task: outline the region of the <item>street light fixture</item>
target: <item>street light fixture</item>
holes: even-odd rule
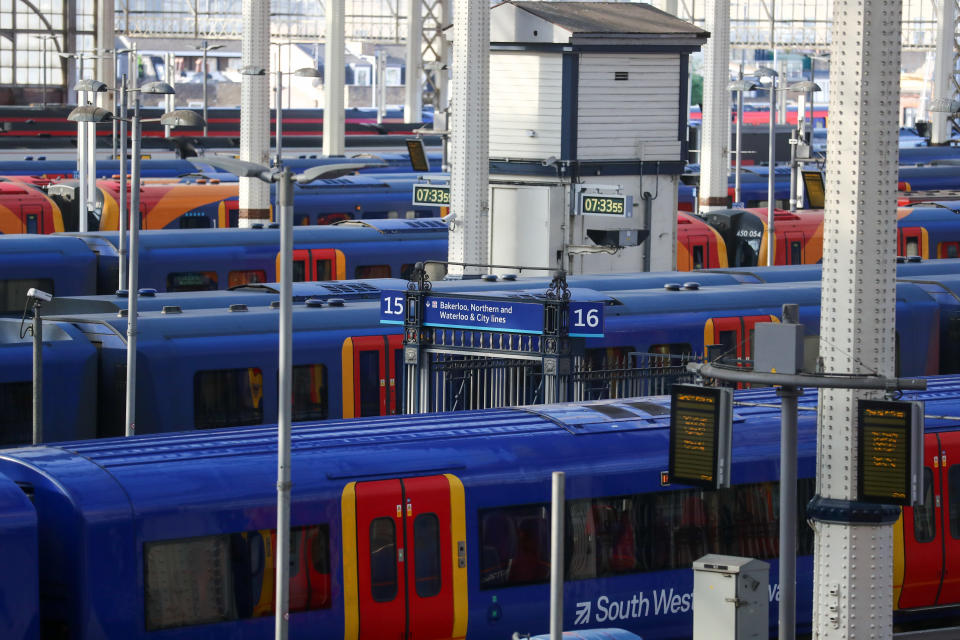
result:
[[[747,91],[752,91],[757,88],[756,83],[743,77],[742,64],[738,80],[728,85],[728,90],[737,92],[736,146],[735,165],[735,190],[734,199],[735,203],[742,203],[741,196],[742,136],[743,104],[743,93]]]
[[[272,168],[241,160],[214,156],[191,161],[198,165],[206,164],[244,178],[255,178],[268,183],[277,183],[277,205],[279,210],[281,235],[280,283],[278,430],[277,504],[275,606],[275,639],[286,640],[288,630],[290,550],[289,544],[291,475],[290,469],[292,394],[292,281],[293,259],[293,183],[305,184],[320,178],[334,178],[368,167],[383,167],[385,163],[346,163],[312,167],[295,176],[288,167]]]
[[[797,126],[791,136],[790,185],[790,196],[789,200],[791,212],[796,211],[798,200],[803,200],[798,183],[798,164],[810,158],[810,149],[809,144],[804,138],[804,109],[800,108],[798,103],[797,115],[798,113]],[[787,91],[810,95],[821,90],[820,86],[812,80],[804,80],[793,83],[787,87]],[[805,144],[801,153],[799,147],[800,143]],[[813,127],[811,118],[811,136]]]
[[[768,201],[767,224],[767,265],[771,267],[774,263],[775,244],[774,227],[774,209],[775,201],[774,197],[775,159],[775,138],[776,82],[779,74],[774,70],[766,67],[760,67],[755,71],[755,75],[761,78],[769,78],[769,87],[758,87],[770,91],[769,116],[769,125],[768,134],[769,138],[768,159]]]
[[[283,75],[291,75],[299,77],[321,78],[323,76],[318,69],[310,67],[304,67],[291,72],[283,72],[279,70],[276,73],[276,126],[275,130],[276,146],[276,153],[273,164],[278,167],[282,165],[282,105]],[[261,76],[266,74],[266,70],[261,67],[249,65],[242,68],[240,72],[242,75],[257,76]]]
[[[203,40],[201,45],[196,46],[196,49],[201,50],[203,54],[202,59],[203,110],[202,114],[204,122],[203,129],[203,136],[207,138],[208,132],[208,111],[207,58],[208,52],[222,48],[226,45],[220,44],[209,45],[206,40]]]

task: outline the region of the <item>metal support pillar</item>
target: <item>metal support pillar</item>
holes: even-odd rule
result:
[[[956,97],[954,87],[956,35],[955,31],[956,19],[956,6],[954,0],[941,0],[938,21],[937,37],[934,72],[934,98],[940,100],[948,100]],[[952,114],[940,110],[940,112],[930,112],[931,128],[930,143],[938,145],[948,143],[952,132],[952,126],[949,118]]]
[[[375,55],[374,74],[375,81],[374,94],[374,106],[376,110],[376,116],[377,124],[381,124],[386,111],[386,71],[387,59],[386,52],[382,49],[376,51]]]
[[[766,265],[771,266],[775,265],[775,181],[776,151],[776,127],[775,122],[777,82],[777,76],[773,74],[770,78],[769,112],[770,116],[768,126],[768,187],[767,220],[767,260]]]
[[[129,244],[130,246],[127,331],[126,411],[125,418],[125,436],[135,436],[136,405],[137,349],[138,290],[139,247],[138,242],[140,223],[140,197],[141,143],[140,100],[138,95],[134,100],[134,113],[131,123],[132,153],[131,166],[130,225]]]
[[[325,60],[323,134],[322,138],[323,154],[327,156],[343,155],[345,148],[344,84],[345,80],[345,15],[344,0],[327,0],[325,5],[326,33]]]
[[[293,182],[290,168],[284,168],[277,186],[277,202],[281,226],[281,233],[279,347],[278,461],[277,472],[277,523],[275,629],[275,640],[286,640],[288,633],[290,550],[291,453],[292,389],[292,297],[293,243]]]
[[[827,157],[820,353],[828,372],[893,376],[895,352],[895,320],[896,188],[898,169],[899,78],[901,53],[901,0],[834,0],[829,112],[830,124]],[[856,517],[815,520],[813,636],[819,640],[837,640],[868,636],[878,639],[892,638],[893,522],[872,509],[883,505],[860,505],[851,513],[877,517],[875,523]],[[823,390],[819,402],[817,497],[849,503],[857,498],[857,399],[879,394],[846,390]]]
[[[452,101],[453,107],[450,128],[451,150],[451,213],[457,217],[455,228],[450,231],[448,254],[450,262],[483,263],[488,261],[489,234],[489,53],[490,19],[489,3],[484,0],[465,0],[458,6],[454,20],[453,91]],[[479,268],[450,265],[447,277],[458,278],[482,273]]]
[[[97,145],[97,124],[92,122],[86,123],[87,131],[86,143],[87,163],[87,184],[86,188],[87,206],[87,210],[91,211],[95,211],[97,207],[97,184],[96,186],[97,175],[96,171],[97,167],[96,147]],[[104,106],[101,104],[97,105],[104,93],[91,93],[87,93],[92,104],[99,106]]]
[[[42,350],[43,346],[42,329],[42,320],[40,314],[41,302],[34,300],[32,331],[33,337],[33,395],[32,399],[33,405],[32,445],[37,445],[43,443],[43,390],[42,367]]]
[[[278,54],[278,68],[276,72],[276,95],[275,99],[276,107],[275,141],[276,153],[274,161],[274,166],[278,167],[282,165],[282,154],[283,118],[282,109],[283,79],[283,73],[279,68],[279,51]]]
[[[730,53],[730,3],[726,0],[710,0],[707,5],[706,23],[705,27],[711,34],[704,47],[704,71],[701,155],[701,176],[699,190],[700,211],[727,207],[729,203],[728,188],[730,121],[729,63]]]
[[[265,166],[269,165],[270,138],[269,74],[259,75],[243,75],[241,90],[241,128],[240,159]],[[243,14],[242,65],[269,69],[269,47],[270,33],[269,0],[243,0]],[[268,221],[270,214],[270,185],[256,178],[240,177],[239,182],[239,227],[249,227],[255,223]]]
[[[565,518],[565,472],[554,471],[552,475],[551,518],[551,552],[550,575],[550,640],[562,640],[563,632],[564,550]]]
[[[88,229],[86,210],[87,206],[88,165],[87,136],[88,130],[87,123],[78,120],[77,125],[77,179],[78,187],[76,203],[77,203],[78,231],[85,233]],[[86,91],[78,91],[77,105],[86,105]]]
[[[119,198],[119,228],[118,251],[118,290],[127,290],[127,264],[129,241],[127,234],[127,225],[129,216],[128,199],[127,154],[127,138],[128,134],[127,111],[127,74],[122,74],[120,89],[119,129],[120,127],[119,152],[120,189]]]
[[[113,55],[106,55],[115,49],[115,12],[113,0],[96,0],[96,24],[95,47],[98,54],[94,64],[95,73],[92,77],[106,83],[109,87],[102,97],[99,105],[112,111],[115,98],[116,76],[116,68]]]
[[[422,121],[422,105],[421,70],[422,62],[421,41],[422,23],[421,14],[422,0],[407,0],[408,15],[406,53],[406,69],[404,115],[404,122],[409,123],[417,123]]]

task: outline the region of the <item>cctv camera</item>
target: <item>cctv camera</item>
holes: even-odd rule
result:
[[[35,288],[30,288],[27,292],[27,297],[32,299],[38,302],[49,302],[53,300],[53,295],[51,294]]]

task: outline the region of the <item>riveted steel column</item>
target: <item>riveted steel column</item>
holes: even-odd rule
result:
[[[488,261],[489,141],[489,46],[490,25],[489,4],[486,0],[462,0],[455,10],[454,26],[453,80],[451,126],[451,213],[456,216],[456,223],[449,233],[448,255],[451,262],[484,263]],[[451,264],[447,276],[455,278],[481,273],[477,267],[464,267]]]
[[[938,21],[936,52],[934,72],[934,99],[951,99],[956,97],[954,89],[953,77],[955,72],[955,44],[956,6],[954,0],[941,0]],[[951,124],[949,120],[950,113],[930,111],[931,127],[931,144],[943,144],[949,142],[951,135]]]
[[[344,0],[327,0],[325,4],[326,35],[324,73],[323,154],[327,156],[343,155],[345,147],[344,136],[345,131],[344,116],[344,106],[345,20]]]
[[[894,375],[895,323],[896,187],[898,166],[898,132],[901,0],[834,0],[831,54],[830,135],[828,140],[820,350],[826,370],[833,373],[876,374],[889,377]],[[893,535],[891,525],[815,520],[813,637],[820,640],[858,638],[892,638]],[[857,398],[877,397],[877,391],[821,390],[819,409],[817,492],[823,498],[849,501],[856,500]]]
[[[707,5],[705,29],[711,33],[704,47],[704,65],[701,155],[701,171],[699,203],[701,212],[724,207],[729,204],[728,185],[730,122],[729,62],[730,52],[730,3],[725,0],[710,0]]]
[[[421,75],[422,55],[421,51],[422,35],[422,21],[421,16],[422,0],[407,0],[408,10],[405,93],[404,114],[404,120],[407,124],[420,122],[422,118],[421,113],[422,109],[421,100],[422,93],[421,84]]]
[[[265,69],[264,75],[242,75],[241,96],[241,126],[240,159],[265,166],[269,165],[270,140],[269,81],[269,0],[243,0],[242,8],[243,14],[242,65]],[[268,221],[270,214],[270,185],[256,178],[241,178],[239,180],[239,227],[250,227],[253,223]]]

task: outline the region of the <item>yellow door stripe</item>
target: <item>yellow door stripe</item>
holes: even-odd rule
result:
[[[713,318],[706,321],[704,329],[704,357],[706,357],[706,347],[710,345],[716,344],[715,339],[715,328]]]
[[[454,620],[451,637],[455,640],[466,638],[468,615],[468,590],[466,557],[464,557],[464,567],[459,567],[459,552],[458,543],[462,542],[466,551],[465,499],[463,485],[459,478],[451,474],[444,474],[450,486],[451,524],[452,543],[453,586]]]
[[[905,575],[904,552],[904,542],[903,509],[894,526],[893,537],[894,541],[893,568],[893,606],[894,610],[899,609],[899,600],[902,590]]]
[[[346,338],[342,347],[342,418],[351,418],[355,417],[354,389],[354,351],[352,338]]]
[[[358,573],[356,521],[356,482],[351,482],[345,486],[342,494],[341,505],[343,559],[344,621],[344,640],[357,640],[359,633]]]
[[[346,280],[345,258],[344,254],[341,250],[337,249],[335,251],[335,280]]]

